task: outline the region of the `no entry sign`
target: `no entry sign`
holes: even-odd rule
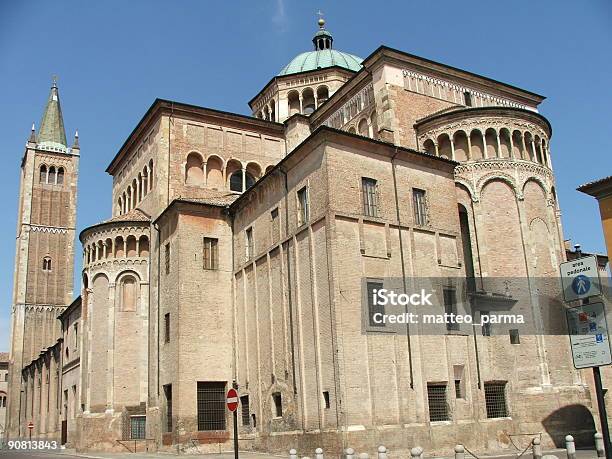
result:
[[[232,388],[227,392],[226,401],[227,407],[229,411],[233,412],[237,410],[239,400],[237,391],[233,388]]]
[[[28,429],[32,430],[34,428],[34,424],[31,420],[27,425]]]

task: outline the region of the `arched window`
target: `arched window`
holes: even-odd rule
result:
[[[56,182],[56,170],[54,166],[49,167],[49,171],[47,183],[51,184],[55,184]]]
[[[43,260],[42,267],[43,271],[51,271],[52,267],[52,261],[50,257],[47,256],[43,258]]]
[[[153,178],[153,162],[152,158],[149,162],[149,177],[148,181],[149,191],[153,189],[153,183],[154,185]]]
[[[314,93],[311,88],[306,88],[302,93],[302,113],[305,115],[310,115],[315,109],[315,102]]]
[[[59,167],[57,173],[57,184],[63,184],[64,180],[64,169],[61,167]]]
[[[40,170],[39,181],[41,183],[47,183],[47,166],[43,164],[43,165],[40,166]]]
[[[246,185],[243,189],[242,170],[238,170],[231,175],[230,180],[230,190],[232,191],[241,192],[251,187],[255,182],[255,180],[251,174],[247,171],[245,171]]]
[[[128,312],[135,311],[137,298],[136,280],[134,276],[128,275],[123,278],[121,282],[121,310]]]

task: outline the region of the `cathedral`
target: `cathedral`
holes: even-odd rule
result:
[[[559,308],[536,280],[558,281],[558,266],[566,257],[549,145],[552,125],[538,111],[543,95],[382,45],[364,59],[338,50],[333,36],[321,18],[309,51],[297,55],[249,101],[251,116],[157,98],[108,164],[106,172],[112,176],[112,214],[77,234],[83,267],[76,293],[73,287],[80,146],[77,133],[69,146],[64,128],[58,86],[54,82],[40,125],[31,131],[22,160],[17,229],[6,435],[25,438],[33,422],[32,438],[55,439],[79,450],[219,451],[231,449],[232,416],[225,406],[225,394],[232,385],[238,391],[239,448],[285,454],[291,447],[310,457],[317,446],[335,456],[348,447],[372,454],[381,443],[394,452],[417,446],[447,455],[458,442],[475,451],[508,449],[517,436],[538,433],[547,447],[558,444],[567,433],[591,440],[597,417],[589,377],[573,367],[566,334],[495,333],[491,328],[448,326],[445,333],[428,336],[409,326],[402,331],[377,329],[362,318],[370,305],[366,293],[396,279],[405,279],[438,278],[444,282],[443,312],[476,306],[481,313],[510,307],[522,298],[526,315],[539,326]],[[507,278],[502,287],[488,279]]]

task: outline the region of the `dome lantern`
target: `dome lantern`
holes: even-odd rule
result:
[[[325,29],[325,21],[322,17],[318,21],[319,29],[314,36],[312,40],[316,51],[328,49],[332,49],[333,38],[330,32]]]
[[[321,17],[318,21],[319,29],[315,34],[312,40],[314,47],[313,51],[304,52],[298,55],[294,58],[277,74],[281,76],[336,66],[355,72],[360,71],[362,60],[360,57],[344,52],[332,49],[333,39],[332,35],[325,27],[325,20]]]

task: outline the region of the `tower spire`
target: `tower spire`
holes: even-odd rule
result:
[[[66,137],[59,96],[56,76],[54,76],[48,100],[41,121],[37,139],[40,147],[54,149],[52,150],[66,151],[67,145]]]

